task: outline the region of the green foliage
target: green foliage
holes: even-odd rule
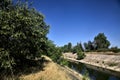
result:
[[[65,53],[66,52],[71,52],[76,53],[78,49],[79,51],[79,49],[83,51],[84,51],[83,47],[81,43],[77,43],[77,46],[76,44],[73,48],[72,43],[69,42],[68,44],[63,46],[62,48],[61,46],[61,51]]]
[[[89,52],[90,51],[96,50],[96,44],[94,42],[90,41],[87,42],[89,43],[84,43],[85,50]]]
[[[47,54],[46,55],[50,57],[53,61],[63,66],[65,65],[69,65],[68,64],[67,60],[64,59],[62,55],[62,51],[60,47],[56,47],[56,45],[50,40],[48,40],[47,43],[47,53],[46,51]]]
[[[117,53],[120,52],[120,50],[117,46],[115,47],[111,47],[110,51],[115,52],[113,53]]]
[[[10,55],[8,51],[3,49],[1,49],[0,52],[0,59],[1,67],[4,67],[6,69],[11,69],[12,67],[12,65],[16,64],[14,63],[14,59],[9,57],[11,56]]]
[[[79,60],[84,58],[85,56],[85,55],[81,50],[77,50],[77,59]]]
[[[46,55],[50,57],[53,61],[59,63],[60,59],[62,55],[61,49],[60,48],[55,46],[55,44],[52,44],[54,43],[50,40],[48,40],[47,43],[47,53],[46,51],[47,54]]]
[[[0,37],[0,69],[10,70],[14,68],[15,66],[23,64],[23,63],[26,64],[26,59],[34,59],[38,57],[41,57],[41,54],[45,53],[46,47],[47,38],[46,36],[48,32],[49,28],[46,24],[45,24],[43,15],[36,11],[35,9],[28,7],[28,5],[21,3],[13,4],[12,0],[3,0],[1,1],[0,2]]]
[[[72,50],[72,43],[69,42],[68,45],[68,52],[71,52]]]
[[[85,50],[89,50],[88,43],[85,42],[84,45]]]
[[[94,37],[94,41],[89,41],[86,43],[84,43],[85,51],[89,51],[87,52],[92,51],[103,51],[106,50],[104,51],[108,50],[109,45],[110,47],[110,42],[108,41],[106,35],[105,37],[104,33],[99,33],[98,35]]]
[[[84,50],[81,43],[77,43],[77,45],[73,47],[73,51],[71,52],[76,53],[77,53],[78,50],[81,50],[83,53]]]
[[[106,35],[105,37],[104,33],[99,33],[94,39],[94,41],[98,49],[108,49],[109,45],[110,47],[110,42],[108,41]]]
[[[63,53],[68,52],[69,52],[68,47],[68,45],[63,45],[65,46],[61,47],[62,52],[65,52]]]
[[[110,63],[112,62],[106,64],[111,67],[116,66],[119,64],[117,63]]]
[[[108,52],[110,50],[108,49],[99,49],[94,51],[98,52]]]
[[[90,80],[89,74],[87,70],[86,70],[83,76],[82,80]]]
[[[68,52],[72,52],[72,43],[70,41],[69,43],[65,45],[62,47],[61,48],[62,52],[65,52],[63,53]]]
[[[59,64],[63,66],[68,66],[68,61],[65,59],[61,57]]]

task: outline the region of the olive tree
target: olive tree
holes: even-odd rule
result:
[[[45,53],[46,47],[45,48],[46,44],[47,38],[46,36],[48,32],[49,28],[49,27],[44,21],[44,16],[33,8],[30,8],[29,5],[21,3],[22,2],[14,4],[12,0],[3,0],[1,1],[0,2],[0,69],[8,69],[8,70],[13,68],[14,66],[22,64],[25,64],[25,60],[28,59],[35,59],[37,57],[41,57],[41,54]]]

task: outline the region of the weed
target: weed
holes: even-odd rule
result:
[[[109,65],[110,67],[118,65],[117,63],[108,63],[108,67]]]

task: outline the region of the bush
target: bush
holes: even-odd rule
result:
[[[61,57],[60,61],[59,62],[60,65],[64,66],[68,66],[68,61],[65,59]]]
[[[116,66],[119,64],[117,63],[107,63],[107,65],[111,67]]]
[[[117,46],[115,47],[111,47],[110,51],[115,52],[113,53],[117,53],[120,52],[120,50]]]
[[[111,51],[115,53],[116,53],[120,52],[120,49],[112,49]]]
[[[47,42],[47,46],[46,44],[48,50],[45,52],[48,54],[44,54],[47,56],[51,58],[54,62],[59,63],[60,59],[62,55],[62,52],[60,48],[59,47],[55,47],[57,46],[52,42],[54,41],[48,40]]]
[[[105,48],[96,50],[94,51],[98,52],[108,52],[110,50],[108,49],[103,49]]]
[[[77,59],[79,60],[84,58],[85,56],[84,52],[80,51],[82,50],[77,50]]]

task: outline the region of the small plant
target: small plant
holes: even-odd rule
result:
[[[62,66],[68,66],[68,61],[66,59],[62,58],[61,57],[59,64]]]
[[[82,80],[90,80],[88,77],[84,76],[83,76]]]
[[[117,63],[108,63],[108,66],[112,67],[118,65]]]
[[[86,70],[83,76],[82,80],[90,80],[88,71]]]

